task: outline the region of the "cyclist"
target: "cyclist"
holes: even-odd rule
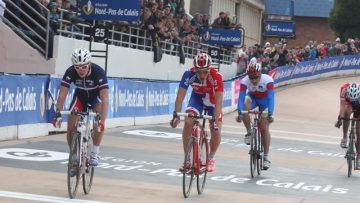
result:
[[[342,85],[340,89],[340,107],[339,114],[338,119],[335,123],[335,127],[340,128],[342,124],[343,126],[343,137],[341,140],[340,144],[341,148],[346,148],[347,146],[347,134],[350,122],[347,120],[340,120],[339,118],[350,118],[350,116],[352,112],[352,105],[350,101],[348,100],[346,92],[348,87],[350,86],[350,83],[346,83]]]
[[[61,124],[61,115],[60,111],[62,110],[71,82],[76,86],[75,92],[70,107],[69,111],[78,111],[82,112],[87,110],[90,106],[94,112],[98,112],[100,115],[100,133],[95,129],[95,135],[93,139],[93,148],[90,157],[90,165],[94,166],[98,166],[98,156],[100,143],[104,132],[106,115],[107,117],[109,98],[107,78],[103,69],[96,64],[91,62],[91,53],[85,48],[77,48],[72,55],[72,61],[73,65],[68,68],[65,73],[61,82],[59,94],[56,105],[56,115],[54,119],[53,125],[58,128]],[[67,141],[70,146],[72,138],[74,126],[77,118],[76,116],[69,116],[67,123]]]
[[[273,122],[274,102],[274,82],[272,78],[268,75],[261,73],[261,62],[259,63],[254,59],[252,59],[249,64],[246,71],[247,75],[241,80],[239,97],[238,102],[238,115],[236,118],[237,123],[243,121],[247,131],[247,133],[245,136],[244,141],[248,146],[250,143],[250,131],[251,127],[249,115],[240,113],[243,110],[250,110],[259,107],[259,111],[267,110],[269,112],[266,114],[262,114],[259,123],[259,127],[261,135],[262,142],[264,149],[264,164],[263,166],[266,171],[270,167],[271,163],[269,159],[269,152],[270,142],[271,138],[269,130],[269,124]]]
[[[354,115],[354,118],[359,119],[360,117],[360,85],[356,83],[351,83],[346,88],[345,101],[350,103],[351,105],[351,109]],[[356,122],[356,132],[357,140],[355,145],[357,153],[356,161],[356,165],[355,167],[356,169],[360,169],[360,140],[359,142],[360,136],[360,122]],[[343,117],[349,116],[350,115],[345,114],[349,112],[343,113],[343,115],[341,111],[338,118]],[[341,120],[340,120],[336,123],[336,127],[341,126]],[[346,123],[344,120],[344,127],[342,128],[345,128]],[[346,147],[346,140],[344,145],[341,145]],[[349,123],[348,125],[347,123],[347,129],[348,127]],[[345,139],[347,138],[346,136]]]
[[[216,117],[215,118],[214,126],[210,126],[211,137],[210,142],[210,153],[207,162],[207,171],[211,172],[215,171],[215,155],[221,140],[222,112],[223,94],[224,88],[221,74],[215,69],[211,67],[212,61],[211,57],[205,53],[200,53],[194,57],[193,63],[194,67],[187,71],[185,71],[180,82],[175,103],[175,112],[181,112],[182,103],[186,95],[186,92],[189,86],[193,88],[186,112],[196,115],[201,115],[204,109],[208,109],[208,115]],[[185,118],[185,123],[182,134],[184,152],[186,153],[186,147],[190,138],[191,132],[194,122],[192,118]],[[174,117],[170,123],[170,125],[174,128],[178,125],[180,120],[179,117]],[[190,167],[190,156],[185,166],[181,166],[179,170],[182,171],[186,167]]]

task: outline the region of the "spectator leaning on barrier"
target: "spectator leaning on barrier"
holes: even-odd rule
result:
[[[3,9],[7,7],[6,6],[5,2],[4,2],[1,0],[0,1],[0,16],[3,17],[4,15],[4,10],[6,9]],[[1,17],[0,19],[1,21]]]
[[[49,15],[49,23],[51,28],[54,32],[56,34],[59,27],[59,18],[60,18],[57,5],[55,2],[51,2],[49,5],[50,10]]]

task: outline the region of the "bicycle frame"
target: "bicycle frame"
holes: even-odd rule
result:
[[[197,188],[198,194],[202,193],[205,186],[206,179],[207,173],[207,160],[209,152],[209,146],[207,138],[207,134],[205,128],[206,119],[213,120],[213,116],[203,115],[194,115],[186,113],[176,113],[175,117],[176,116],[182,116],[192,118],[194,119],[194,123],[191,134],[191,137],[188,143],[184,160],[184,166],[186,165],[188,155],[193,156],[192,160],[191,167],[188,169],[184,167],[183,174],[183,194],[186,199],[189,196],[191,189],[192,184],[194,175],[198,176],[197,177]],[[186,183],[187,178],[190,178],[188,186]],[[202,125],[200,124],[199,119],[203,119]],[[205,153],[205,157],[201,157],[202,153]],[[204,178],[201,180],[199,179]]]
[[[83,189],[85,194],[89,193],[91,188],[94,171],[94,168],[89,165],[89,160],[90,152],[92,144],[92,136],[91,138],[92,130],[92,126],[90,123],[91,119],[99,115],[93,112],[80,112],[62,111],[61,114],[66,115],[79,116],[74,127],[73,136],[71,140],[70,147],[69,159],[68,163],[68,191],[70,199],[75,198],[79,182],[80,177],[82,176],[83,181]],[[74,183],[72,180],[75,176],[70,175],[76,171],[76,179]],[[76,164],[73,163],[73,158],[76,157]],[[100,122],[97,119],[96,122]],[[89,180],[86,179],[89,178]]]
[[[246,111],[241,111],[242,114],[245,114],[254,115],[254,116],[251,122],[251,129],[250,133],[251,138],[249,154],[250,156],[250,173],[252,178],[256,177],[255,176],[255,170],[257,170],[257,174],[260,175],[262,170],[263,170],[263,154],[264,152],[261,139],[261,135],[260,130],[258,125],[261,118],[261,114],[263,113],[267,113],[267,111],[259,112],[261,111],[255,110],[244,110]]]

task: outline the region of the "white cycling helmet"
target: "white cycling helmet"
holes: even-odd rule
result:
[[[355,101],[359,99],[360,97],[360,85],[356,83],[352,83],[347,87],[346,91],[347,97],[350,101]]]
[[[91,53],[85,48],[78,48],[77,50],[76,48],[72,55],[72,61],[73,65],[82,65],[90,63],[91,57]]]

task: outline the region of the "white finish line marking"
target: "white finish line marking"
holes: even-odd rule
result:
[[[25,193],[14,192],[4,191],[0,191],[0,197],[4,197],[22,199],[31,200],[44,202],[61,203],[66,203],[70,202],[75,203],[106,203],[104,202],[87,200],[73,199],[58,197],[50,196],[40,195]]]

